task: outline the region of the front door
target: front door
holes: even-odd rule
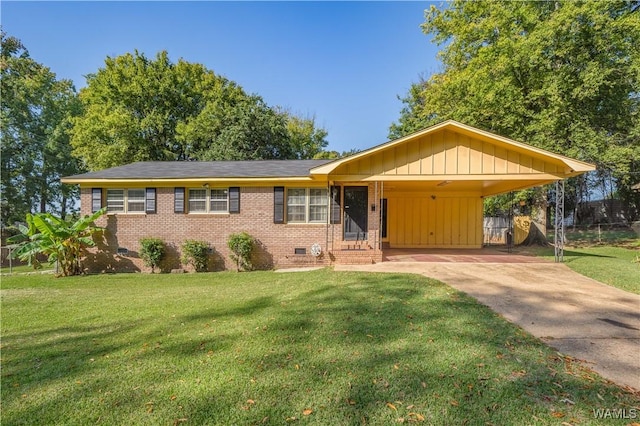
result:
[[[368,187],[362,186],[357,186],[353,187],[344,187],[344,240],[350,241],[367,239],[368,201]]]

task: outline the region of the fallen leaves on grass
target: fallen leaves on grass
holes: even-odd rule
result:
[[[313,410],[311,409],[307,409],[303,410],[303,416],[308,416],[312,414],[313,412]]]
[[[389,408],[395,411],[397,411],[397,409],[394,404],[390,403],[392,402],[388,402],[387,401],[386,406]]]
[[[418,421],[424,421],[425,419],[426,418],[422,415],[418,413],[412,412],[411,411],[408,415],[409,417],[413,417],[414,418]]]

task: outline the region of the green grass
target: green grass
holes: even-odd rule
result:
[[[640,250],[620,247],[605,246],[581,247],[565,247],[564,254],[564,263],[570,268],[576,272],[601,282],[640,295]],[[536,255],[554,259],[554,248],[527,248],[527,251],[533,251]]]
[[[32,267],[34,266],[24,265],[12,266],[10,269],[9,266],[1,267],[0,269],[0,273],[4,274],[13,273],[34,273],[48,271],[52,271],[54,268],[48,264],[43,264],[41,269],[36,270]]]
[[[418,421],[440,425],[574,424],[593,425],[603,422],[594,418],[593,409],[629,409],[640,406],[639,396],[607,382],[548,347],[468,297],[439,282],[415,275],[319,272],[277,274],[272,272],[168,275],[129,274],[55,279],[47,275],[2,277],[2,424],[57,424],[74,425],[97,424],[191,424],[250,425],[255,424],[376,425]],[[628,420],[607,420],[607,424],[629,424]]]
[[[572,246],[577,247],[588,247],[596,245],[610,245],[624,247],[640,247],[640,237],[632,228],[610,229],[604,229],[604,227],[598,230],[597,225],[587,229],[579,229],[573,230],[570,225],[565,232],[567,242]],[[551,229],[547,236],[550,242],[554,240],[554,231]]]

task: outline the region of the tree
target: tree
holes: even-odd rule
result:
[[[13,258],[18,258],[31,264],[38,254],[48,255],[48,261],[53,264],[57,262],[60,268],[60,274],[64,276],[77,275],[83,273],[80,260],[84,249],[95,245],[93,238],[94,233],[102,229],[94,225],[94,221],[106,212],[106,207],[92,214],[73,221],[58,217],[49,213],[26,214],[26,225],[18,224],[19,234],[9,239],[9,243],[17,243],[18,247],[11,254]]]
[[[79,93],[85,112],[74,120],[72,143],[74,151],[90,169],[95,170],[144,160],[230,160],[253,159],[286,159],[309,155],[315,144],[325,144],[324,135],[318,140],[317,135],[323,129],[316,129],[313,122],[309,133],[299,137],[293,117],[268,106],[260,96],[248,94],[236,83],[218,75],[201,64],[190,63],[181,59],[176,63],[171,62],[166,51],[158,53],[154,60],[136,51],[115,58],[107,57],[104,67],[88,77],[87,86]]]
[[[305,118],[295,115],[288,110],[282,110],[281,113],[286,119],[286,129],[288,133],[288,138],[298,159],[312,159],[319,155],[328,144],[326,139],[328,132],[323,128],[316,126],[315,117],[311,116]]]
[[[441,11],[434,7],[427,11],[423,31],[445,46],[440,53],[443,71],[413,85],[405,99],[400,118],[390,129],[390,137],[398,137],[432,124],[451,118],[556,152],[596,164],[601,178],[611,176],[620,192],[627,193],[630,185],[640,179],[640,124],[640,77],[640,16],[632,2],[533,1],[519,2],[470,2],[457,0]],[[572,179],[572,191],[578,196],[584,177]]]
[[[80,106],[72,83],[67,80],[57,80],[56,75],[48,68],[34,61],[20,41],[2,32],[2,46],[0,56],[0,88],[2,95],[0,102],[0,129],[2,156],[1,165],[2,221],[6,225],[21,220],[30,212],[56,211],[64,216],[73,205],[78,195],[78,188],[60,185],[60,176],[81,172],[80,163],[70,155],[69,130],[71,117],[78,114]]]

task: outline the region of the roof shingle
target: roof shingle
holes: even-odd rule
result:
[[[310,169],[327,163],[334,160],[321,159],[323,160],[257,160],[235,161],[157,161],[139,162],[88,173],[65,177],[64,179],[148,179],[213,178],[251,178],[308,177]]]

